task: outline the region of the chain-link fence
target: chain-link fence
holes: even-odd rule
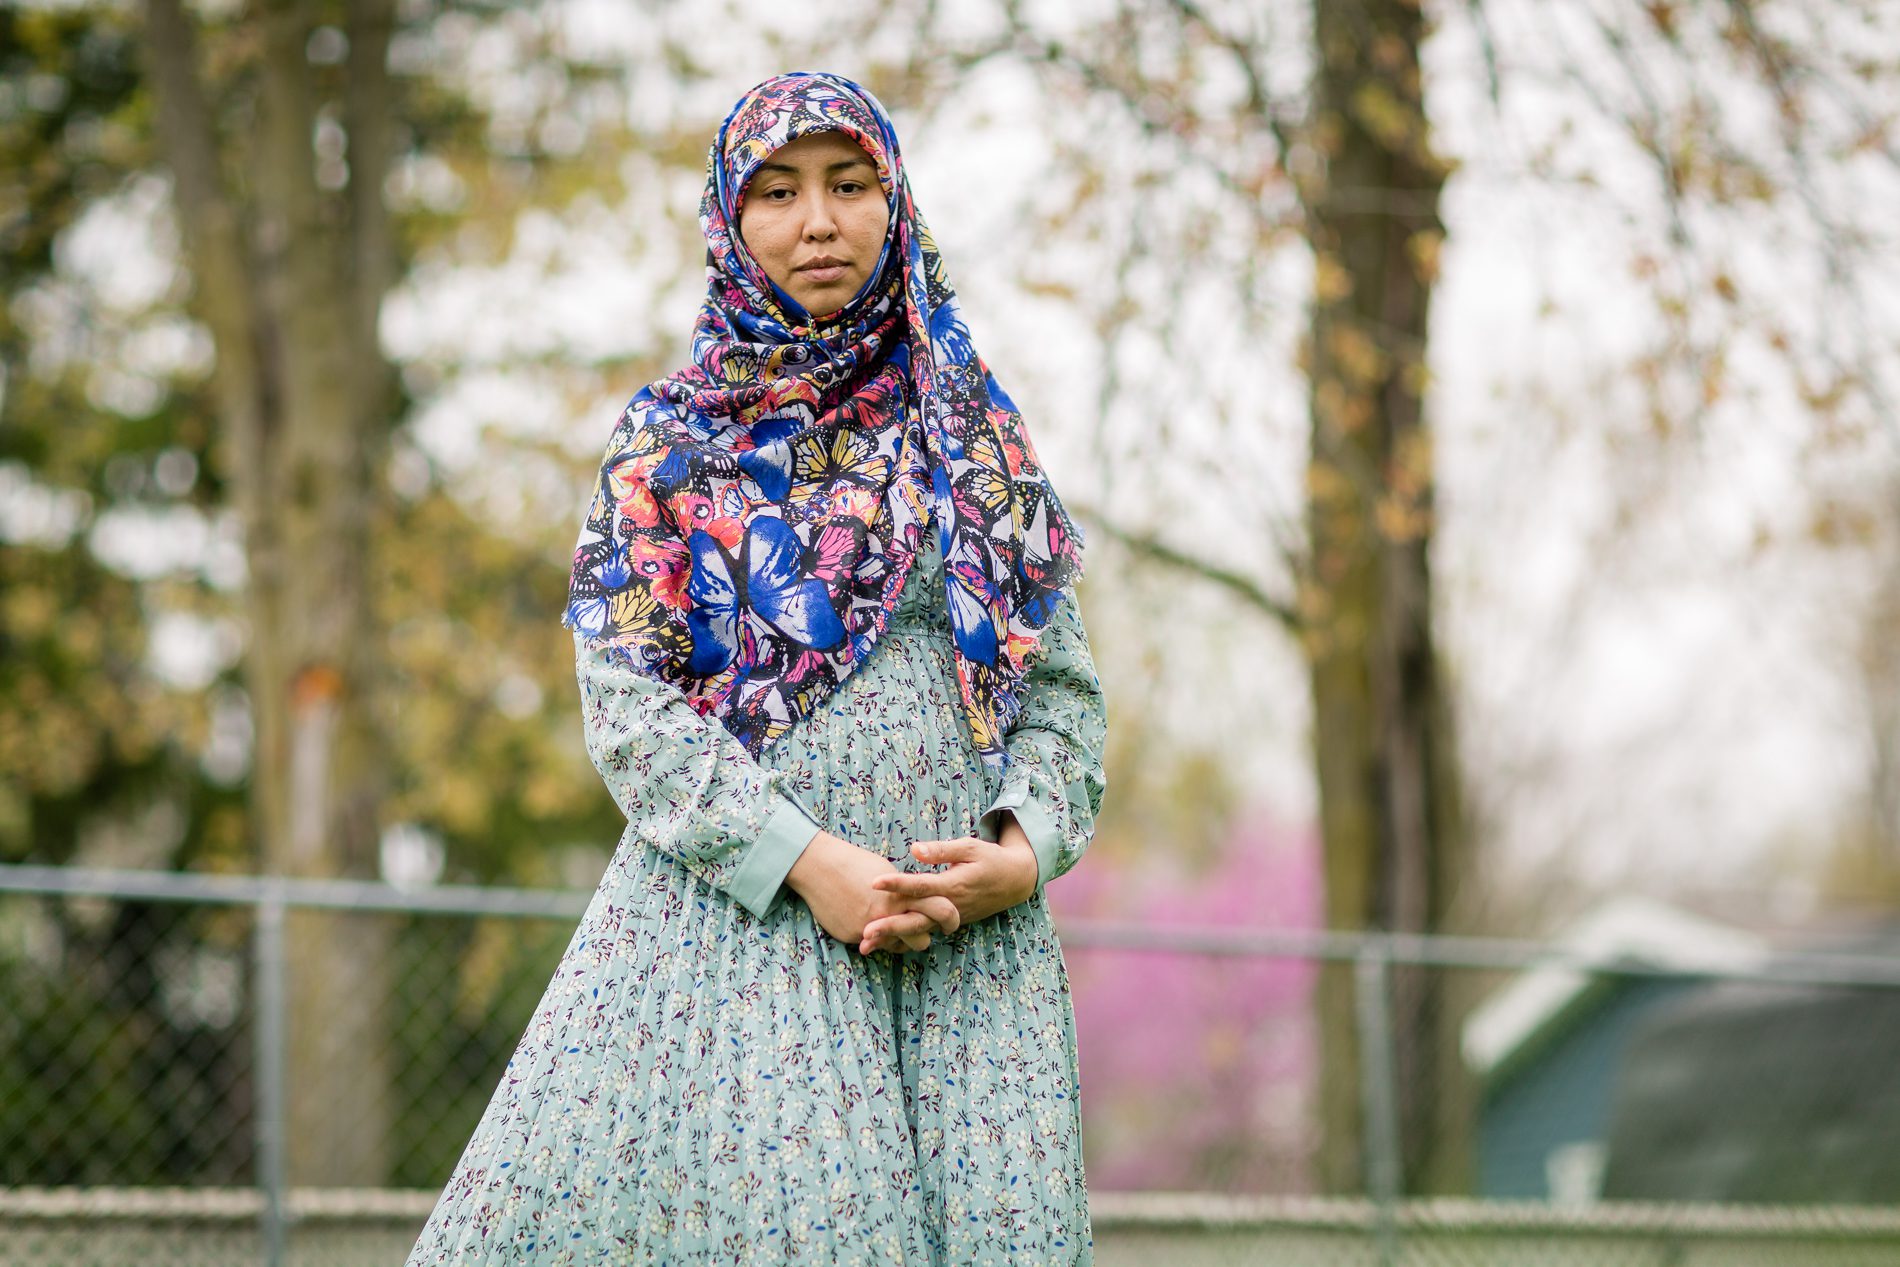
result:
[[[1827,954],[1790,954],[1657,908],[1628,908],[1564,944],[1233,929],[1180,930],[1060,920],[1082,1047],[1086,1159],[1099,1263],[1452,1264],[1900,1264],[1900,959],[1874,939]],[[439,888],[410,894],[376,884],[0,867],[0,1261],[9,1264],[399,1264],[469,1136],[586,906],[587,894]]]

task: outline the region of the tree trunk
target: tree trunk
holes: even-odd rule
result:
[[[283,0],[261,6],[261,99],[255,143],[233,157],[223,153],[191,26],[177,0],[149,0],[147,46],[163,151],[171,169],[200,311],[214,335],[222,471],[242,516],[249,569],[247,681],[256,725],[250,800],[260,866],[266,873],[315,877],[375,877],[384,756],[373,714],[380,658],[367,563],[377,504],[391,372],[375,339],[374,318],[391,275],[381,201],[386,145],[388,4],[353,3],[350,95],[366,94],[345,116],[377,115],[352,157],[350,204],[319,187],[312,141],[317,112],[305,51],[315,6]],[[388,1043],[388,922],[376,917],[306,911],[289,921],[290,1011],[288,1171],[299,1185],[385,1183],[393,1110]],[[247,169],[253,200],[240,207],[220,173]]]
[[[1457,772],[1447,705],[1434,645],[1429,557],[1433,508],[1432,453],[1423,407],[1428,306],[1442,232],[1437,209],[1446,169],[1431,152],[1419,81],[1422,13],[1406,0],[1314,0],[1318,73],[1312,143],[1321,162],[1302,190],[1317,269],[1310,321],[1311,437],[1307,490],[1311,557],[1301,596],[1305,651],[1309,662],[1329,927],[1344,930],[1436,931],[1446,928],[1463,865]],[[1466,1094],[1443,973],[1395,970],[1389,995],[1402,1180],[1406,1190],[1457,1190],[1465,1168]],[[1363,1191],[1367,1180],[1359,1045],[1349,972],[1335,969],[1322,978],[1321,1181],[1329,1191]]]

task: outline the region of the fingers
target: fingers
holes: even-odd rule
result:
[[[894,869],[869,879],[870,887],[895,899],[890,905],[904,904],[909,908],[869,921],[864,927],[859,949],[867,954],[876,949],[917,950],[928,948],[931,933],[950,934],[956,932],[963,922],[958,899],[965,896],[971,873],[966,871],[901,872]],[[923,841],[912,844],[912,852],[921,860],[945,864],[971,861],[984,856],[980,851],[997,849],[993,843],[967,837],[944,841]]]
[[[921,951],[929,948],[930,942],[930,934],[918,934],[902,936],[894,934],[888,934],[873,938],[868,938],[859,944],[860,955],[869,955],[878,951],[885,951],[895,954]]]
[[[860,944],[861,954],[877,949],[904,950],[920,950],[928,948],[931,934],[939,926],[928,914],[913,910],[875,919],[866,924]]]
[[[932,912],[944,934],[955,932],[962,922],[958,899],[967,895],[962,879],[933,875],[900,874],[876,877],[870,882],[874,888],[912,902],[911,909]]]
[[[961,925],[961,912],[952,900],[935,897],[922,900],[909,910],[898,912],[869,921],[864,927],[860,943],[862,954],[880,948],[894,951],[927,949],[931,934],[953,934]]]
[[[931,897],[950,898],[950,889],[958,882],[947,875],[935,873],[892,873],[873,878],[870,883],[873,888],[901,897],[915,900]]]
[[[923,950],[928,947],[932,933],[950,934],[957,931],[962,922],[960,909],[949,897],[929,896],[918,900],[913,907],[871,920],[864,927],[860,943],[864,954],[875,948]]]
[[[920,934],[926,935],[937,930],[937,924],[929,914],[919,910],[900,912],[871,921],[866,926],[867,935],[875,929],[878,933],[908,937]]]
[[[961,924],[961,913],[954,901],[947,897],[927,897],[918,903],[915,909],[931,918],[939,930],[946,935],[957,931]]]
[[[972,837],[964,837],[945,841],[924,841],[914,842],[911,847],[912,854],[920,860],[934,864],[969,861],[977,856],[978,851],[991,843]]]

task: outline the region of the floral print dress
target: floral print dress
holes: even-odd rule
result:
[[[961,716],[940,555],[920,554],[889,627],[868,659],[819,707],[756,760],[716,722],[703,718],[675,691],[575,636],[586,738],[594,762],[629,824],[501,1081],[409,1258],[407,1264],[908,1264],[922,1267],[1093,1262],[1080,1139],[1079,1076],[1069,981],[1042,887],[1074,866],[1087,846],[1103,792],[1104,703],[1072,590],[1044,634],[1000,773],[979,760]],[[1038,889],[1027,901],[909,953],[864,955],[827,935],[782,879],[818,824],[913,871],[912,840],[995,835],[1005,810],[1021,822],[1038,858]]]

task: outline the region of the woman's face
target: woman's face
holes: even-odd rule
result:
[[[829,131],[803,136],[774,151],[752,177],[743,194],[738,227],[745,244],[771,280],[816,319],[834,314],[859,292],[880,257],[889,212],[870,156],[844,133]]]

